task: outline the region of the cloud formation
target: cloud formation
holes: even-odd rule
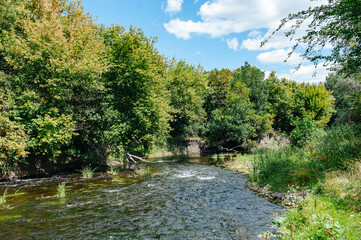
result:
[[[283,74],[279,74],[279,77],[294,80],[298,82],[315,83],[324,82],[329,72],[326,67],[321,64],[320,64],[316,67],[312,64],[308,65],[305,65],[300,67],[300,69],[296,71],[294,70],[290,70],[289,73]]]
[[[238,49],[239,43],[237,39],[238,38],[233,37],[235,38],[229,39],[226,40],[227,44],[227,46],[231,49],[235,50],[236,52]]]
[[[167,12],[171,12],[173,13],[181,11],[182,7],[183,0],[167,0],[167,6],[165,10]]]
[[[215,0],[211,1],[208,1],[201,6],[198,14],[202,20],[197,21],[187,20],[173,19],[163,25],[168,32],[173,34],[179,38],[187,39],[191,38],[193,34],[207,34],[213,37],[220,37],[232,33],[239,33],[250,30],[265,28],[273,28],[277,27],[281,19],[285,17],[290,13],[305,9],[311,5],[320,4],[320,1],[298,0],[299,1],[279,0]],[[175,0],[168,0],[168,7],[170,2],[180,2]]]
[[[289,58],[288,56],[290,52],[291,54],[292,49],[288,48],[290,49],[284,50],[286,49],[277,49],[272,51],[264,52],[258,55],[257,58],[258,61],[263,64],[280,64],[284,63],[287,58],[286,64],[293,65],[293,66],[297,65],[302,62],[303,58],[299,53],[293,53]]]

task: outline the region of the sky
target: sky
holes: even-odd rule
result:
[[[157,37],[158,41],[155,46],[161,54],[170,59],[184,60],[189,64],[202,65],[205,71],[209,71],[215,68],[221,69],[226,68],[233,70],[244,65],[246,61],[262,70],[267,74],[271,71],[276,71],[278,76],[301,82],[315,83],[324,81],[329,71],[321,63],[316,69],[313,64],[302,59],[300,52],[296,52],[285,62],[286,58],[294,43],[284,36],[283,32],[276,33],[265,46],[261,48],[260,44],[263,39],[276,29],[282,19],[290,14],[306,9],[310,6],[321,4],[323,0],[316,1],[306,0],[179,0],[82,0],[85,11],[90,13],[95,18],[97,23],[106,25],[117,24],[127,27],[131,25],[141,28],[148,37]],[[307,27],[303,26],[295,36],[302,36]],[[302,67],[296,71],[295,67],[302,61]],[[287,25],[285,29],[289,29]]]

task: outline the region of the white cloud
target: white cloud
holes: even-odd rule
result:
[[[226,40],[227,44],[227,46],[231,49],[235,50],[236,52],[238,49],[239,43],[237,39],[238,38],[233,37],[235,38],[229,39]]]
[[[306,65],[302,66],[297,70],[292,69],[287,73],[277,75],[281,78],[285,78],[299,82],[311,83],[315,83],[324,82],[326,78],[330,71],[326,67],[321,64],[317,65],[316,69],[313,64],[309,64],[311,65]]]
[[[300,26],[300,28],[296,32],[292,39],[285,37],[284,33],[290,30],[294,22],[290,22],[285,25],[282,30],[277,32],[261,47],[261,43],[265,38],[270,36],[273,32],[275,28],[269,29],[267,33],[263,35],[254,36],[248,33],[248,39],[242,41],[241,48],[249,50],[266,50],[283,48],[290,47],[294,46],[296,43],[295,39],[301,38],[306,31],[308,23],[312,20],[306,20],[304,24]]]
[[[179,38],[189,39],[194,34],[208,34],[213,37],[218,37],[226,35],[230,33],[238,33],[250,30],[265,28],[271,28],[273,29],[279,25],[281,19],[285,17],[290,13],[305,9],[311,5],[319,5],[321,1],[297,0],[299,1],[279,0],[215,0],[211,1],[208,1],[201,6],[198,14],[202,20],[197,21],[174,19],[164,24],[165,27],[168,32],[174,34]],[[168,0],[168,7],[170,1]]]
[[[288,56],[292,49],[286,49],[288,50],[282,49],[278,49],[271,51],[262,53],[257,56],[257,59],[260,63],[265,64],[282,64],[287,58],[287,64],[292,65],[296,65],[302,62],[303,58],[299,53],[295,52],[289,57]]]
[[[165,10],[167,12],[177,12],[181,11],[183,0],[167,0],[167,6]]]
[[[255,30],[251,31],[248,35],[248,37],[253,38],[258,38],[258,39],[262,37],[262,32],[257,30]]]

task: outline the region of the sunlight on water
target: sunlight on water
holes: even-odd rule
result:
[[[171,161],[155,162],[148,165],[151,170],[151,174],[141,178],[129,172],[115,176],[104,173],[98,173],[94,179],[83,180],[79,174],[74,174],[43,179],[24,180],[15,182],[0,183],[0,192],[9,187],[9,197],[5,205],[0,208],[0,239],[239,239],[242,232],[242,239],[257,239],[257,235],[266,231],[273,231],[272,222],[282,210],[280,207],[258,196],[253,192],[246,189],[245,185],[247,178],[218,167],[199,164],[199,160],[192,158],[190,162],[178,158]],[[66,196],[62,198],[56,197],[56,187],[61,182],[66,182]],[[18,195],[14,193],[20,188]]]

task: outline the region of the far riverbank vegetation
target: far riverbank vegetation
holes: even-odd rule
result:
[[[358,239],[361,234],[361,81],[359,56],[354,54],[351,62],[346,55],[336,55],[335,63],[342,67],[333,70],[322,84],[300,83],[279,77],[275,71],[268,74],[247,62],[235,69],[214,69],[206,72],[201,65],[195,66],[187,63],[183,60],[168,59],[160,54],[155,46],[158,38],[146,36],[140,28],[115,25],[107,26],[95,24],[93,18],[84,11],[80,1],[54,0],[0,0],[0,127],[0,179],[6,179],[25,171],[29,166],[69,164],[77,162],[93,174],[94,167],[116,162],[122,164],[139,157],[145,158],[154,151],[160,149],[169,150],[174,142],[201,138],[210,147],[223,155],[213,157],[211,161],[249,174],[250,180],[260,188],[267,186],[272,192],[286,193],[294,188],[305,194],[293,207],[282,221],[277,223],[285,239]],[[339,50],[345,54],[360,50],[359,37],[347,43],[351,51]],[[65,185],[59,185],[58,196],[65,196]],[[150,169],[142,168],[137,170],[137,174],[147,174]],[[329,5],[336,8],[341,1],[330,1]],[[0,200],[5,203],[6,191]],[[329,11],[325,8],[316,11]]]

